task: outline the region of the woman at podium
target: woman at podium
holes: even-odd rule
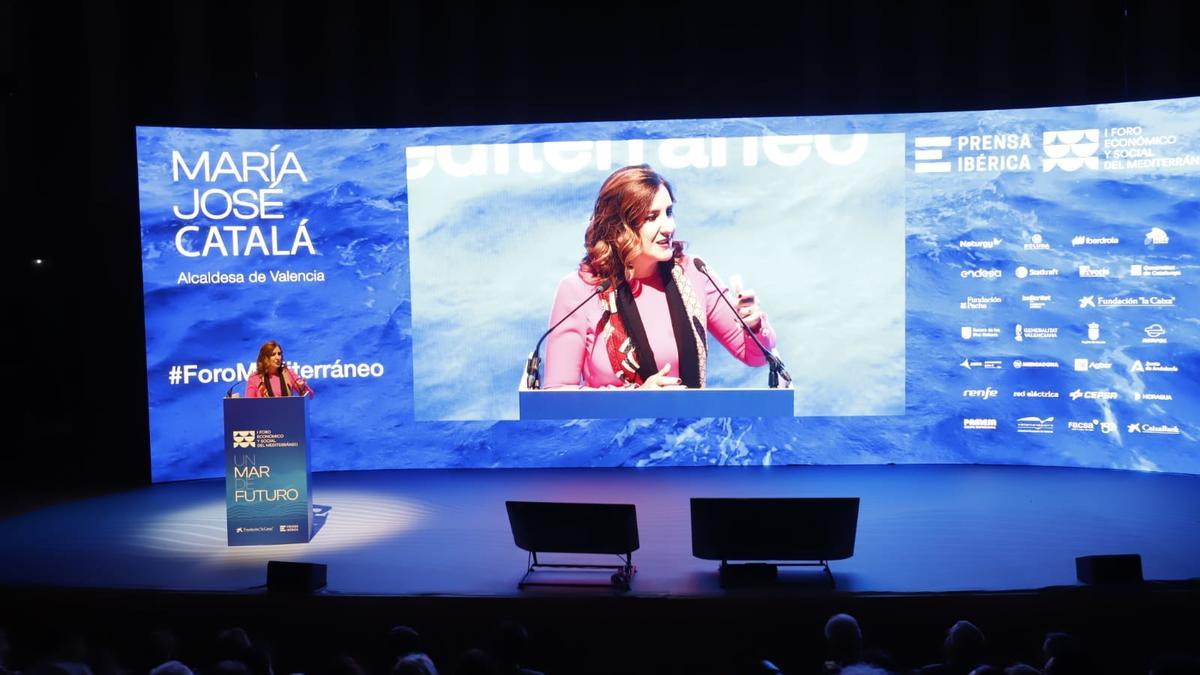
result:
[[[246,387],[246,398],[260,397],[303,396],[314,397],[314,393],[305,380],[301,378],[286,367],[281,346],[273,340],[269,340],[262,345],[259,351],[256,364],[256,371],[250,375]]]
[[[566,276],[558,286],[550,318],[551,327],[566,316],[566,321],[548,337],[544,387],[700,388],[705,386],[709,332],[741,362],[757,368],[767,361],[740,321],[738,314],[767,350],[775,347],[775,337],[751,290],[740,290],[740,280],[727,289],[699,259],[683,255],[684,244],[676,238],[673,189],[667,180],[645,164],[618,169],[602,184],[585,233],[585,254],[577,271]],[[737,312],[720,298],[727,293]]]

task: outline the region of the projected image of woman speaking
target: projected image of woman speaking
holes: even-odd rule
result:
[[[566,316],[566,321],[548,337],[544,384],[546,388],[580,387],[595,388],[700,388],[705,386],[709,331],[736,358],[751,367],[766,366],[766,360],[737,315],[768,351],[775,348],[775,337],[752,291],[741,290],[737,281],[730,290],[697,258],[684,255],[684,243],[676,238],[675,197],[670,183],[646,164],[618,169],[601,186],[585,235],[585,253],[578,270],[563,278],[558,287],[550,318],[551,327]],[[719,295],[729,293],[731,304],[726,304]],[[586,300],[600,289],[593,301]]]

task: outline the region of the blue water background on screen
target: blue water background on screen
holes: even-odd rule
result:
[[[1199,472],[1194,412],[1197,408],[1196,230],[1200,216],[1196,166],[1133,170],[1041,170],[1043,131],[1131,127],[1178,138],[1163,154],[1197,154],[1197,99],[1013,111],[842,117],[447,128],[416,130],[249,131],[140,128],[138,142],[153,478],[169,480],[221,475],[220,401],[229,383],[170,385],[169,368],[180,363],[216,367],[252,361],[262,340],[274,336],[299,363],[378,363],[383,377],[312,379],[318,395],[312,407],[313,469],[927,462],[1020,463]],[[770,230],[773,220],[749,217],[751,200],[722,212],[716,173],[678,171],[669,176],[680,188],[680,235],[723,276],[739,272],[757,290],[772,321],[781,313],[781,352],[802,378],[826,377],[824,390],[811,385],[798,392],[797,417],[777,419],[576,420],[564,423],[510,421],[512,394],[524,356],[545,326],[553,284],[580,255],[582,230],[602,172],[553,185],[521,203],[534,208],[513,214],[470,194],[440,200],[443,214],[429,221],[464,230],[441,240],[422,229],[410,239],[406,147],[629,138],[734,137],[765,134],[872,134],[885,147],[891,134],[902,134],[903,176],[882,158],[877,181],[860,184],[887,200],[856,203],[852,194],[825,210],[840,236],[856,231],[877,233],[885,243],[893,231],[865,214],[888,214],[899,203],[905,214],[902,247],[876,246],[885,265],[903,251],[903,278],[860,265],[840,278],[804,279],[816,298],[837,299],[839,289],[884,284],[903,306],[902,333],[858,323],[804,324],[806,300],[772,290],[783,282],[750,262],[754,247],[727,246],[730,229],[761,228],[792,257],[833,230],[827,221],[790,239]],[[309,182],[286,182],[286,224],[307,216],[318,255],[289,258],[233,257],[183,258],[174,249],[177,220],[169,211],[184,189],[170,181],[170,152],[265,150],[277,144],[302,158]],[[988,136],[1001,132],[1028,133],[1034,147],[1004,154],[1028,154],[1030,170],[917,173],[913,138]],[[483,348],[459,334],[426,340],[439,353],[415,346],[427,324],[474,312],[512,320],[500,334],[486,336],[486,363],[471,360]],[[258,270],[323,271],[326,281],[316,284],[179,285],[178,273]],[[874,361],[841,363],[826,374],[805,366],[805,337],[819,331],[828,343],[861,344]],[[524,279],[530,264],[552,282],[515,298],[486,284],[471,294],[467,279]],[[1138,295],[1174,296],[1174,307],[1080,308],[1083,297]],[[471,272],[410,255],[410,241],[481,260]],[[733,384],[755,384],[761,374],[721,360],[714,348],[714,374]],[[540,236],[531,262],[504,248],[515,234]],[[1058,339],[1014,341],[1015,325],[1059,328]],[[1135,277],[1132,264],[1175,264],[1179,277]],[[1018,433],[1016,420],[1054,417],[1052,434]],[[959,308],[967,296],[994,296],[1003,301],[978,312]],[[1119,237],[1114,246],[1071,246],[1078,235]],[[1068,430],[1067,423],[1093,421],[1115,424],[1115,432]],[[1135,372],[1133,364],[1152,360],[1179,368],[1177,373]],[[997,338],[964,340],[963,326],[999,328]],[[1116,400],[1072,400],[1071,391],[1116,391]],[[1137,433],[1130,424],[1175,426],[1179,435]],[[1140,341],[1150,323],[1165,328],[1166,345]],[[964,430],[964,418],[996,419],[995,431]],[[1110,268],[1108,278],[1079,278],[1079,264]],[[1059,276],[1017,278],[1018,267],[1059,270]],[[1015,360],[1062,362],[1058,369],[1014,368]],[[1052,296],[1044,308],[1031,310],[1021,298],[1029,293]],[[1015,398],[1013,391],[1056,391],[1058,399]],[[1000,269],[1000,278],[962,278],[961,271]],[[1098,323],[1103,344],[1085,344],[1088,323]],[[1145,242],[1155,226],[1171,236],[1166,246]],[[1080,372],[1071,366],[1080,357],[1109,368]],[[812,176],[804,176],[797,194],[816,200],[831,194],[806,191]],[[964,248],[960,240],[1002,241],[992,249]],[[1169,392],[1174,400],[1136,400],[1135,393]],[[963,368],[971,360],[999,361],[1001,369]],[[953,162],[973,151],[950,146],[944,153]],[[968,398],[965,391],[997,390],[989,399]],[[765,195],[775,208],[795,195]],[[1050,248],[1025,249],[1037,234]],[[902,351],[886,342],[902,334]],[[866,257],[877,240],[861,242]]]

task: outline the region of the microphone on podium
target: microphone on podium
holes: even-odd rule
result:
[[[285,373],[291,373],[293,382],[297,385],[297,395],[302,396],[312,396],[312,391],[307,382],[289,369],[286,363],[281,363],[280,370],[281,379],[283,378]]]
[[[737,310],[723,292],[717,293],[730,308],[746,332],[761,351],[770,368],[769,383],[769,388],[778,388],[780,377],[785,381],[785,387],[790,385],[793,379],[787,372],[781,359],[765,348],[754,332],[746,323]],[[710,274],[704,261],[699,258],[693,257],[693,264],[719,291],[720,287]]]
[[[536,390],[541,388],[540,375],[540,358],[539,354],[541,346],[545,338],[588,302],[611,287],[612,283],[610,279],[604,279],[592,293],[541,335],[535,348],[527,359],[525,369],[525,382],[527,389]]]

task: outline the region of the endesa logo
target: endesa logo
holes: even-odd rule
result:
[[[960,277],[964,279],[970,278],[981,279],[999,279],[1002,275],[1002,271],[999,269],[980,269],[962,270],[960,273]]]

